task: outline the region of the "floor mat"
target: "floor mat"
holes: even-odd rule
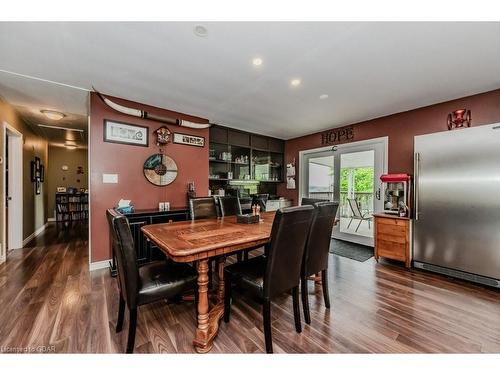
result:
[[[330,246],[330,253],[331,253],[361,262],[363,262],[369,259],[374,255],[374,251],[373,247],[362,245],[336,239],[332,239]]]

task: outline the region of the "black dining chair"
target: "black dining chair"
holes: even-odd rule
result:
[[[323,202],[327,202],[328,200],[329,199],[313,198],[303,197],[301,200],[301,205],[313,205],[316,203]]]
[[[240,215],[242,214],[242,210],[239,198],[234,196],[225,196],[223,197],[219,197],[220,212],[222,217],[229,216]],[[244,259],[248,259],[248,255],[249,251],[256,249],[254,247],[253,249],[249,249],[242,252],[237,252],[237,261],[240,261]],[[261,249],[261,246],[257,247]]]
[[[120,296],[118,318],[116,326],[116,333],[121,332],[123,326],[125,306],[129,308],[129,328],[126,353],[132,353],[134,349],[138,307],[164,299],[173,298],[188,290],[195,290],[195,306],[197,306],[197,271],[187,264],[168,261],[158,261],[147,264],[139,268],[137,264],[133,238],[127,218],[115,210],[111,209],[106,212],[112,239],[112,244],[117,264],[119,292]]]
[[[308,288],[307,284],[309,276],[321,272],[323,296],[326,308],[330,308],[330,304],[328,286],[328,261],[332,230],[335,217],[339,206],[338,202],[319,202],[314,205],[315,209],[310,228],[304,253],[301,271],[301,292],[305,323],[310,324],[311,322],[308,298]]]
[[[225,196],[223,197],[219,197],[220,212],[222,217],[227,216],[241,215],[242,211],[239,198],[234,196]]]
[[[220,216],[219,209],[218,205],[214,197],[200,197],[198,198],[193,198],[189,200],[189,206],[190,216],[192,220],[205,219],[212,218],[216,218]]]
[[[260,256],[252,258],[244,262],[240,262],[227,266],[224,271],[225,279],[225,300],[224,321],[229,323],[231,304],[231,283],[234,282],[249,289],[263,300],[263,318],[266,350],[267,354],[273,352],[271,328],[271,299],[285,292],[292,291],[294,319],[296,332],[301,333],[299,298],[299,288],[301,265],[309,228],[314,210],[312,206],[280,208],[276,213],[272,228],[271,239],[268,245],[267,256]]]

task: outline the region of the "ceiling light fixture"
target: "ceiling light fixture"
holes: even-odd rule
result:
[[[324,100],[328,98],[330,96],[327,94],[323,94],[319,96],[319,99]]]
[[[40,112],[48,118],[52,120],[58,121],[65,117],[65,114],[61,112],[50,110],[41,110]]]
[[[194,28],[194,32],[196,36],[202,37],[206,37],[208,35],[208,31],[207,28],[201,25],[196,25]]]
[[[86,131],[82,129],[71,128],[67,127],[53,126],[41,124],[38,124],[39,127],[52,129],[68,131],[74,132],[78,132],[82,133]]]
[[[292,79],[290,83],[292,87],[293,86],[296,87],[300,85],[301,84],[301,80],[297,78],[293,79]]]
[[[73,141],[66,141],[65,144],[64,144],[67,149],[72,150],[76,149],[77,148],[77,144]]]
[[[262,58],[257,57],[252,60],[252,64],[255,66],[261,66],[263,62]]]

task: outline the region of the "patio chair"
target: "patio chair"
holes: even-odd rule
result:
[[[363,221],[367,221],[368,223],[368,227],[370,230],[371,226],[372,216],[369,210],[362,210],[359,205],[359,204],[356,200],[352,198],[348,198],[349,207],[350,207],[352,214],[351,220],[350,221],[347,227],[347,229],[349,228],[353,220],[355,219],[359,220],[359,224],[356,228],[355,232],[357,232],[360,226]]]

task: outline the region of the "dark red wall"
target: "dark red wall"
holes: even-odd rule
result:
[[[388,169],[390,174],[399,172],[413,174],[413,146],[414,136],[443,131],[447,131],[446,119],[448,114],[454,110],[463,108],[470,109],[472,114],[472,126],[476,126],[500,122],[500,90],[480,94],[392,115],[360,123],[353,125],[354,137],[352,141],[358,141],[385,136],[389,137]],[[299,167],[299,151],[321,147],[321,132],[310,135],[293,139],[286,142],[285,149],[285,162],[290,163],[295,157],[296,163],[296,175],[297,190],[287,190],[285,184],[279,184],[278,189],[278,194],[284,196],[297,202],[298,197]]]
[[[172,207],[184,207],[187,203],[186,199],[187,185],[188,181],[194,181],[198,195],[206,197],[208,190],[208,129],[199,130],[169,125],[168,128],[173,132],[177,132],[205,137],[205,148],[175,144],[170,144],[165,147],[165,154],[173,158],[178,166],[178,176],[173,183],[165,187],[160,187],[153,185],[147,181],[143,174],[143,162],[151,155],[158,152],[156,141],[153,131],[160,127],[161,123],[136,118],[118,113],[107,106],[93,93],[91,97],[90,120],[90,133],[89,154],[90,158],[91,240],[91,261],[95,262],[110,259],[108,229],[105,214],[106,209],[115,206],[120,198],[131,199],[136,208],[157,208],[160,201],[169,201]],[[103,142],[103,119],[120,121],[149,127],[149,147],[144,147]],[[116,103],[140,109],[163,116],[201,122],[207,122],[203,119],[116,98],[112,98]],[[102,184],[102,173],[118,174],[118,184]]]

